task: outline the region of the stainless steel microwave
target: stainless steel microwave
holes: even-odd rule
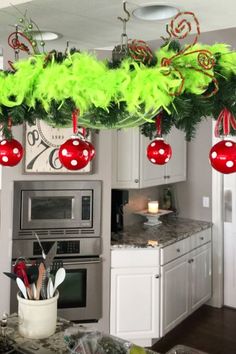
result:
[[[71,181],[18,181],[14,182],[13,226],[13,239],[22,239],[34,237],[35,232],[42,238],[55,237],[59,238],[78,235],[80,237],[96,237],[100,236],[101,220],[101,181]]]

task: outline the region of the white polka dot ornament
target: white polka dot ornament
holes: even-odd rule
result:
[[[79,170],[83,168],[91,161],[92,157],[91,147],[88,144],[85,140],[80,139],[76,137],[77,138],[72,138],[68,140],[60,146],[59,152],[58,157],[59,155],[59,159],[63,166],[69,170]]]
[[[170,159],[172,155],[172,149],[170,145],[163,140],[163,138],[157,138],[149,144],[146,151],[147,155],[148,158],[151,163],[159,165],[163,165],[167,163]]]
[[[6,166],[12,167],[18,164],[21,160],[23,156],[24,151],[22,146],[21,143],[14,139],[9,140],[5,139],[3,139],[0,143],[0,164]]]
[[[210,151],[209,156],[210,162],[213,168],[218,171],[224,174],[229,174],[235,172],[236,172],[236,144],[234,141],[228,140],[222,140],[213,146]]]

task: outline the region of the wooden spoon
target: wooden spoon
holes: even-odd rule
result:
[[[43,263],[41,262],[39,266],[39,273],[36,285],[36,300],[39,300],[40,296],[40,293],[42,285],[43,277],[46,270],[45,271],[45,267]]]

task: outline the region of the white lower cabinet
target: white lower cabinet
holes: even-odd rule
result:
[[[152,339],[161,338],[199,307],[210,299],[211,295],[211,228],[159,249],[115,249],[111,251],[111,281],[110,304],[110,330],[111,334],[143,346],[152,346]]]
[[[188,257],[185,255],[172,262],[161,267],[161,303],[160,307],[161,311],[161,327],[160,336],[162,337],[184,319],[188,316],[189,288],[189,283],[188,278],[189,272],[188,267],[189,269]]]
[[[194,311],[211,298],[211,243],[207,243],[206,245],[202,246],[195,250],[190,253],[191,269],[190,277],[191,281],[191,293],[190,312]]]
[[[191,236],[191,242],[188,238],[179,242],[180,246],[176,243],[161,250],[161,259],[162,263],[161,270],[161,280],[160,313],[161,317],[160,324],[160,336],[162,337],[188,316],[194,311],[209,300],[211,296],[211,244],[210,240],[211,230],[208,229]],[[185,249],[185,254],[179,257],[174,252],[175,248],[180,254]],[[173,254],[173,259],[169,259],[171,254]],[[204,243],[204,240],[206,243],[200,246],[200,242]],[[165,264],[165,259],[169,262]],[[190,249],[187,251],[187,246]],[[195,246],[198,248],[193,249]]]
[[[147,249],[143,250],[112,250],[111,288],[110,301],[111,306],[110,311],[110,333],[124,339],[129,340],[137,344],[146,346],[151,344],[151,338],[159,338],[159,250],[152,250]]]

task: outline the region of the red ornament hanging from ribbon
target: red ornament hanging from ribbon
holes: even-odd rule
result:
[[[167,163],[170,159],[172,155],[172,149],[170,145],[164,141],[164,140],[161,136],[161,121],[163,114],[162,112],[158,114],[156,118],[157,138],[154,140],[148,145],[146,153],[148,158],[151,163],[159,165],[163,165]]]
[[[10,139],[4,139],[0,141],[0,164],[6,166],[12,167],[18,164],[21,160],[23,156],[24,150],[20,142],[12,138]],[[12,120],[9,116],[8,123],[8,129],[11,130],[12,124]]]
[[[228,174],[236,172],[236,143],[231,140],[222,140],[213,146],[210,151],[209,155],[209,159],[212,167],[216,170],[224,174]],[[216,137],[220,137],[220,131],[222,131],[223,135],[226,136],[230,134],[231,127],[236,130],[236,122],[235,118],[231,112],[226,108],[224,108],[219,115],[216,123],[214,132]]]
[[[86,141],[84,137],[86,134],[84,127],[80,139],[77,135],[78,131],[78,118],[79,110],[75,110],[72,114],[73,132],[73,136],[60,146],[58,155],[59,159],[63,166],[70,170],[79,170],[83,168],[91,161],[95,154],[95,150],[93,146],[90,142]]]

